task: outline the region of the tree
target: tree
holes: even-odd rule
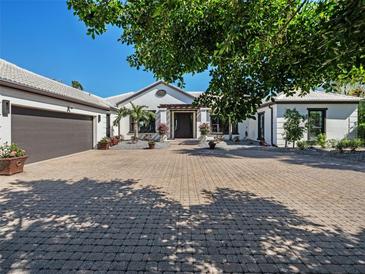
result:
[[[81,90],[83,90],[83,86],[82,85],[79,81],[74,80],[71,82],[71,86],[74,88]]]
[[[152,71],[157,78],[183,85],[183,78],[186,73],[196,73],[210,69],[211,81],[207,91],[198,102],[205,101],[216,96],[225,96],[235,103],[241,121],[253,114],[264,99],[268,99],[280,92],[290,95],[299,89],[303,94],[319,86],[329,87],[338,78],[365,83],[365,4],[363,0],[324,0],[320,1],[298,0],[289,1],[277,0],[244,1],[232,0],[158,0],[152,1],[138,0],[130,1],[108,0],[68,0],[68,6],[87,26],[89,35],[94,37],[105,32],[109,24],[122,28],[121,42],[134,46],[134,53],[127,58],[131,66]]]
[[[302,125],[304,121],[305,117],[303,116],[294,108],[295,109],[287,109],[284,115],[285,121],[283,126],[284,130],[285,146],[287,146],[287,142],[291,142],[293,145],[293,149],[295,146],[295,142],[303,138],[304,132],[306,127]]]
[[[139,127],[139,123],[142,121],[146,121],[147,122],[155,118],[155,114],[153,112],[146,110],[147,106],[142,106],[136,105],[131,102],[131,108],[121,107],[117,112],[117,116],[113,123],[114,126],[117,126],[122,118],[128,116],[132,119],[133,123],[134,136],[134,140],[138,140]]]

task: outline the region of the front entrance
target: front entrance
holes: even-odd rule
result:
[[[175,112],[174,115],[174,125],[173,123],[174,129],[174,138],[193,138],[193,113],[191,112]]]

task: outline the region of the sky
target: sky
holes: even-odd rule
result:
[[[66,0],[0,0],[0,57],[12,63],[36,73],[62,82],[69,85],[72,80],[77,80],[83,85],[84,89],[102,97],[106,97],[140,89],[154,82],[155,80],[152,73],[130,67],[125,58],[133,52],[133,47],[124,45],[117,41],[121,33],[121,29],[111,28],[104,34],[94,40],[86,34],[86,26],[66,7]],[[209,82],[209,72],[185,76],[185,90],[196,91],[206,90]]]

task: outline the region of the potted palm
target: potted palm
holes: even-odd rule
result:
[[[98,146],[97,146],[99,150],[108,150],[110,146],[110,139],[106,137],[102,138],[98,143]]]
[[[134,135],[132,139],[136,142],[138,141],[139,125],[139,124],[142,120],[147,122],[155,118],[155,114],[153,112],[146,110],[147,106],[141,105],[143,106],[135,105],[131,102],[131,108],[122,107],[118,110],[117,114],[117,118],[113,121],[114,126],[119,126],[117,125],[121,122],[119,121],[124,117],[130,116],[133,122],[133,131]]]
[[[24,163],[28,157],[25,152],[25,151],[15,144],[7,145],[9,144],[5,144],[2,146],[0,146],[0,175],[11,175],[17,173],[23,172]]]
[[[158,132],[160,136],[160,141],[163,142],[167,139],[167,136],[166,135],[169,129],[167,125],[163,123],[160,123],[157,130],[158,130]]]

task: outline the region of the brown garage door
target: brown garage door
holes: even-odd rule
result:
[[[87,150],[93,148],[93,124],[92,117],[67,113],[61,113],[49,111],[12,106],[12,112],[11,119],[12,123],[11,136],[12,142],[24,148],[29,156],[27,163],[34,162]]]

